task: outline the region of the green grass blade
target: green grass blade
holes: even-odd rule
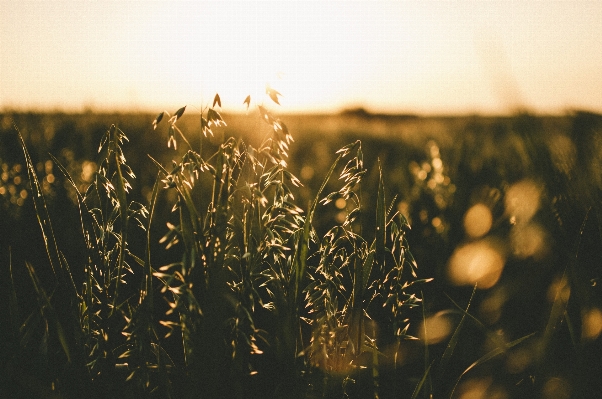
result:
[[[58,318],[55,310],[50,301],[50,299],[46,293],[32,265],[26,262],[26,265],[40,302],[42,312],[48,321],[55,326],[58,338],[62,348],[67,358],[68,362],[71,362],[72,356],[72,351],[71,346],[67,338],[63,327]]]
[[[434,360],[429,363],[430,354],[428,345],[424,345],[424,362],[425,370],[423,376],[423,380],[419,385],[421,386],[428,381],[428,391],[425,391],[425,397],[432,396],[433,386],[432,380],[432,376],[430,370],[435,360]],[[423,327],[425,331],[425,338],[426,336],[426,306],[423,301],[423,305],[421,308]],[[421,297],[424,301],[424,294],[421,289]],[[417,390],[416,395],[417,395],[421,388]],[[429,364],[429,366],[426,365]]]
[[[92,216],[83,196],[78,189],[76,184],[64,166],[51,154],[49,154],[52,160],[74,189],[77,197],[84,237],[88,250],[88,254],[95,265],[100,265],[103,263],[101,259],[102,248],[98,248],[98,239],[97,239],[95,226],[96,222]]]
[[[200,237],[200,227],[202,223],[200,219],[200,215],[196,207],[193,199],[187,186],[178,179],[177,183],[177,187],[181,200],[184,200],[185,207],[180,207],[181,222],[182,236],[187,249],[188,253],[192,253],[193,249],[196,253],[195,237]]]
[[[22,348],[28,348],[30,341],[34,335],[43,319],[42,312],[37,309],[33,311],[21,325],[19,328],[19,346]]]
[[[56,241],[51,222],[40,184],[32,161],[22,136],[17,126],[14,125],[15,130],[17,131],[22,150],[24,154],[32,191],[34,205],[38,222],[41,228],[45,247],[49,260],[55,276],[62,286],[66,286],[66,282]]]
[[[477,285],[475,283],[472,293],[465,310],[463,309],[463,314],[461,319],[453,334],[448,343],[439,363],[439,368],[438,375],[440,376],[444,375],[447,365],[449,362],[457,345],[460,336],[460,332],[464,324],[467,315],[469,315],[468,311],[470,307],[475,294],[477,289]]]
[[[480,329],[486,333],[488,338],[492,340],[498,347],[502,347],[506,344],[499,335],[490,331],[485,325],[472,314],[467,311],[467,309],[464,309],[446,294],[448,298],[456,308],[475,323]]]
[[[430,371],[432,366],[434,362],[434,359],[433,361],[426,369],[422,377],[419,382],[416,386],[413,392],[411,399],[416,399],[421,391],[423,387],[430,375]]]
[[[571,286],[569,280],[569,275],[574,271],[575,267],[578,263],[579,254],[586,224],[588,220],[591,206],[587,211],[581,225],[578,238],[575,245],[575,254],[567,265],[565,266],[561,280],[562,285],[558,287],[556,293],[544,332],[540,346],[539,344],[538,360],[543,361],[547,348],[558,325],[563,319],[567,317],[567,308],[569,300],[571,296]],[[572,339],[573,332],[569,330]],[[568,319],[570,329],[572,326]]]
[[[385,255],[386,225],[385,193],[381,164],[379,159],[378,165],[379,167],[379,177],[377,201],[376,214],[376,230],[375,237],[376,261],[381,267],[384,261]]]
[[[169,172],[156,160],[151,156],[149,154],[148,156],[155,165],[159,170],[161,174],[165,176],[169,175]]]
[[[377,253],[374,249],[374,245],[372,245],[370,251],[366,257],[362,266],[361,276],[360,291],[358,292],[358,296],[360,299],[363,298],[365,291],[370,281],[369,278],[371,271],[373,267],[375,256]]]
[[[188,219],[191,223],[194,236],[199,237],[200,235],[200,226],[202,226],[202,219],[201,215],[196,208],[194,201],[187,186],[179,179],[175,179],[175,187],[180,195],[181,199],[183,199],[188,211],[190,214]],[[152,156],[148,155],[159,170],[159,175],[169,176],[171,174],[158,162]],[[183,237],[186,242],[187,237],[193,237],[193,235],[189,235]],[[189,246],[193,245],[192,240],[186,243]]]
[[[60,252],[59,255],[67,275],[69,278],[70,287],[72,288],[72,292],[78,297],[76,298],[82,298],[77,290],[77,289],[70,267],[67,260],[62,252]]]
[[[295,281],[295,298],[299,298],[299,287],[305,273],[308,250],[309,250],[309,244],[312,222],[316,207],[320,200],[321,195],[332,175],[335,169],[343,156],[343,153],[338,156],[331,166],[322,183],[310,207],[304,222],[303,231],[303,235],[297,245],[296,263],[295,268],[296,272]]]
[[[122,270],[124,262],[125,252],[127,241],[128,219],[128,208],[125,185],[121,168],[117,153],[114,152],[113,154],[116,167],[117,181],[114,185],[117,193],[117,197],[119,205],[119,210],[122,223],[118,258],[117,263],[117,268],[115,290],[113,297],[113,306],[112,311],[115,310],[119,294]]]
[[[160,187],[159,187],[161,172],[158,172],[153,188],[150,201],[149,208],[148,223],[146,227],[147,241],[145,267],[146,278],[145,285],[145,297],[149,302],[149,306],[151,310],[154,309],[154,303],[152,279],[153,277],[153,270],[151,262],[151,226]]]
[[[380,365],[379,358],[379,353],[376,348],[372,348],[372,369],[373,391],[373,397],[376,399],[380,398],[378,394],[380,385],[380,376],[379,369]]]
[[[19,321],[20,317],[17,297],[13,274],[12,261],[12,253],[9,247],[9,268],[10,282],[9,311],[11,320],[12,332],[14,338],[19,337]]]
[[[450,398],[453,397],[456,388],[463,376],[471,370],[480,365],[498,356],[503,353],[507,350],[521,343],[529,338],[533,337],[536,333],[532,333],[517,339],[507,344],[502,348],[498,347],[489,352],[474,362],[466,369],[462,373],[457,380],[449,396]]]

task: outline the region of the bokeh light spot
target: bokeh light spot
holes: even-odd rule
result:
[[[432,226],[435,228],[436,232],[440,234],[444,232],[445,228],[445,224],[443,223],[442,219],[438,217],[434,217],[431,222]]]
[[[47,160],[44,165],[46,175],[47,174],[51,174],[53,170],[53,162],[51,160]]]
[[[506,363],[506,367],[509,373],[514,374],[522,373],[532,362],[533,358],[533,354],[527,349],[524,348],[520,348],[509,353],[507,359]]]
[[[507,399],[508,397],[507,393],[502,388],[497,386],[493,386],[491,378],[473,378],[461,384],[458,390],[459,392],[458,398],[463,399]]]
[[[81,178],[82,180],[87,183],[91,183],[95,173],[97,170],[97,166],[95,162],[85,161],[82,163],[82,167]]]
[[[419,338],[427,345],[437,344],[442,342],[451,334],[452,328],[452,324],[448,314],[445,312],[438,312],[438,313],[427,318],[423,323],[420,329]]]
[[[438,158],[440,155],[440,150],[438,146],[435,141],[431,140],[430,140],[427,145],[429,146],[430,154],[432,158]]]
[[[485,205],[480,203],[471,207],[466,213],[464,217],[464,228],[468,236],[472,238],[479,238],[488,233],[491,228],[493,219],[490,209]]]
[[[480,306],[479,311],[481,317],[483,321],[491,325],[497,323],[500,318],[502,313],[503,307],[508,298],[507,293],[502,289],[495,289],[491,294],[484,299]]]
[[[583,316],[582,325],[583,323],[582,332],[583,338],[587,340],[593,340],[597,339],[602,332],[602,311],[598,308],[594,308],[585,312]]]
[[[510,234],[510,240],[514,256],[522,259],[532,257],[536,260],[541,260],[549,250],[547,243],[548,239],[546,231],[538,224],[530,222],[525,224],[515,225]]]
[[[570,296],[570,286],[566,278],[558,278],[550,285],[548,289],[547,296],[548,301],[552,303],[558,300],[562,300],[563,302],[567,302]]]
[[[511,218],[514,217],[517,223],[527,222],[533,217],[538,210],[540,206],[541,189],[539,185],[532,180],[526,179],[512,185],[507,191],[505,197],[505,206],[506,212]]]
[[[542,392],[542,398],[547,399],[566,399],[570,398],[571,394],[570,384],[564,378],[554,377],[556,378],[551,378],[544,384]]]
[[[421,211],[420,209],[419,215],[420,221],[424,224],[428,223],[428,211],[424,209],[422,209]]]
[[[404,201],[400,201],[397,206],[397,211],[403,215],[410,224],[411,224],[410,210],[410,206],[408,202]]]
[[[493,287],[498,282],[504,267],[505,259],[498,246],[487,240],[482,240],[472,243],[466,244],[457,248],[452,255],[448,265],[448,275],[452,283],[458,285],[472,285],[477,284],[477,288],[486,289]]]
[[[313,167],[312,167],[308,165],[304,165],[301,170],[300,175],[303,180],[309,180],[313,178],[315,172]]]

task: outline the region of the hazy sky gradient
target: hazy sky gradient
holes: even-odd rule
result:
[[[281,111],[335,111],[344,107],[363,106],[373,111],[435,113],[503,113],[522,107],[538,112],[563,112],[574,107],[602,112],[602,1],[424,1],[302,2],[110,1],[0,1],[0,108],[81,110],[85,108],[160,111],[164,109],[173,110],[184,104],[201,108],[219,92],[226,109],[243,110],[242,100],[250,93],[254,101],[265,101],[264,89],[267,82],[283,94]]]

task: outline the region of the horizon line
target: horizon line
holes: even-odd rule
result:
[[[530,107],[520,107],[516,109],[503,111],[481,110],[445,111],[441,110],[423,111],[401,110],[397,111],[387,110],[379,110],[371,107],[360,105],[350,105],[325,110],[313,109],[289,109],[278,108],[269,110],[280,115],[300,116],[304,115],[327,116],[354,116],[367,119],[390,118],[403,118],[407,119],[418,118],[479,116],[484,117],[510,117],[525,114],[537,116],[563,116],[579,113],[602,114],[602,108],[598,109],[579,107],[567,107],[556,110],[537,110]],[[113,107],[92,106],[86,105],[78,107],[42,106],[31,106],[27,107],[11,105],[1,105],[0,114],[16,113],[21,114],[29,113],[40,114],[65,114],[69,115],[88,114],[95,114],[99,115],[106,114],[157,114],[166,110],[153,109],[147,106]],[[218,107],[219,112],[228,115],[242,115],[256,112],[258,105],[267,106],[263,104],[257,104],[247,109],[242,108],[237,110],[233,107]],[[195,112],[199,113],[198,107],[191,104],[191,108],[196,108]]]

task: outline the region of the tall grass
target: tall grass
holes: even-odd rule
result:
[[[101,140],[99,151],[99,170],[85,192],[80,192],[76,182],[54,156],[53,160],[75,193],[79,209],[80,229],[86,250],[85,263],[70,265],[58,246],[35,168],[21,137],[35,208],[54,280],[43,282],[32,264],[26,264],[39,306],[27,318],[19,312],[17,285],[11,284],[10,309],[13,332],[19,345],[11,359],[16,387],[10,393],[24,397],[207,397],[380,397],[381,345],[396,347],[388,356],[397,357],[401,340],[412,339],[408,332],[411,310],[421,305],[420,280],[406,238],[408,222],[385,197],[385,186],[381,170],[376,197],[376,209],[366,211],[361,204],[362,180],[366,173],[360,141],[342,147],[310,204],[298,204],[294,193],[303,184],[288,168],[288,151],[294,140],[286,125],[261,104],[257,108],[268,133],[257,149],[232,136],[222,140],[213,154],[202,145],[226,124],[218,110],[222,103],[217,95],[212,105],[201,112],[200,148],[195,149],[177,123],[186,110],[184,106],[171,115],[163,111],[153,122],[154,129],[167,119],[168,147],[184,147],[169,167],[152,158],[158,175],[147,205],[129,199],[131,186],[136,178],[124,157],[125,133],[113,124]],[[153,265],[155,242],[150,228],[159,198],[171,191],[175,200],[170,206],[174,217],[159,242],[175,257],[172,263]],[[338,200],[345,202],[346,219],[320,237],[312,221],[316,213]],[[36,374],[25,371],[26,361],[18,357],[35,352],[43,365]],[[365,231],[362,217],[375,221],[375,231]],[[337,173],[340,189],[325,194]]]
[[[143,138],[129,145],[121,128],[134,138],[136,130],[125,120],[103,132],[96,174],[83,186],[67,150],[43,165],[20,138],[17,148],[2,136],[2,205],[32,217],[35,229],[28,232],[28,263],[22,260],[22,248],[2,249],[1,258],[6,305],[0,311],[10,321],[1,327],[0,396],[7,397],[369,397],[391,398],[534,397],[599,397],[602,314],[600,283],[600,158],[602,118],[585,112],[554,119],[520,115],[509,118],[469,118],[443,121],[459,124],[454,141],[427,119],[424,135],[413,135],[414,146],[391,135],[378,138],[365,134],[359,143],[356,130],[322,139],[307,134],[294,143],[286,125],[263,106],[258,107],[257,141],[226,136],[218,98],[200,114],[199,132],[187,126],[184,106],[171,115],[163,112],[152,124],[168,146],[151,160],[142,150]],[[2,221],[1,239],[29,226]],[[466,220],[475,208],[486,229],[470,230]],[[492,252],[503,268],[485,274]],[[141,156],[146,157],[151,183],[137,168]],[[16,152],[24,154],[25,168],[5,159]],[[57,201],[59,190],[73,193],[74,203]],[[298,152],[320,156],[302,159],[303,169],[293,163]],[[475,255],[452,267],[456,252]],[[357,126],[356,116],[333,120]],[[459,277],[449,276],[454,268],[472,272]],[[334,141],[339,152],[321,151]],[[332,128],[322,116],[311,122]],[[63,229],[79,237],[67,241]],[[305,186],[293,174],[299,167]],[[433,282],[422,285],[424,277],[436,276]],[[421,267],[417,270],[407,242]],[[382,130],[381,120],[369,126]],[[28,180],[31,188],[28,194],[22,190]],[[58,176],[52,186],[49,171]],[[66,136],[81,142],[73,132]],[[148,195],[136,194],[141,186]],[[42,249],[45,260],[35,256]]]

